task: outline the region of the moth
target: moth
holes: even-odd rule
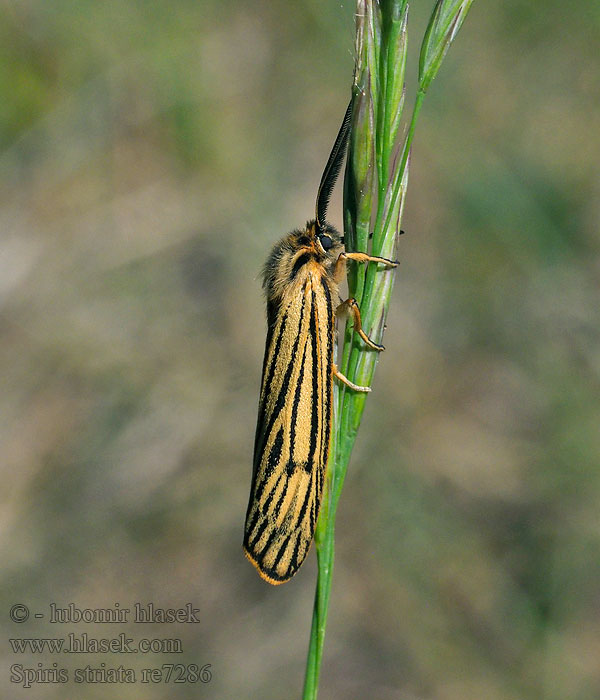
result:
[[[368,347],[379,352],[385,348],[369,339],[362,329],[358,303],[351,298],[341,302],[338,289],[347,260],[395,267],[397,262],[359,252],[345,252],[342,235],[326,221],[327,206],[345,154],[351,120],[350,103],[322,176],[317,196],[315,219],[309,221],[303,229],[294,230],[275,244],[263,269],[263,283],[267,304],[267,334],[254,449],[253,472],[243,542],[245,554],[263,579],[275,585],[288,581],[304,562],[313,539],[324,487],[332,427],[333,381],[335,377],[356,391],[371,391],[368,387],[356,386],[339,372],[334,362],[336,315],[343,311],[353,314],[354,328]]]

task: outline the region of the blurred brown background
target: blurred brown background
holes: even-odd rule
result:
[[[295,699],[301,692],[316,570],[314,554],[293,582],[274,589],[260,580],[241,552],[265,326],[259,271],[273,241],[312,215],[317,184],[348,99],[353,63],[353,2],[303,2],[3,0],[0,4],[0,348],[1,481],[0,540],[1,698]],[[419,700],[596,700],[600,695],[600,167],[600,5],[588,1],[477,0],[430,91],[417,129],[394,294],[382,356],[340,504],[336,565],[320,697]],[[9,681],[11,663],[35,668],[44,667],[159,667],[166,662],[212,664],[210,684],[39,684],[27,690]],[[136,601],[174,608],[191,601],[200,611],[200,625],[51,625],[44,619],[12,624],[7,611],[16,602],[47,613],[49,602],[86,608],[129,607]],[[180,637],[183,655],[41,655],[12,653],[7,637],[62,637],[74,630],[95,637]],[[409,76],[415,76],[417,48],[433,3],[417,0],[411,5]],[[340,193],[330,211],[339,225]]]

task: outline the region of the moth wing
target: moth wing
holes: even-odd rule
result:
[[[255,445],[253,476],[245,527],[244,548],[248,557],[265,580],[275,584],[284,582],[293,576],[305,559],[312,541],[320,506],[329,449],[331,426],[334,315],[331,290],[321,274],[310,273],[302,283],[294,287],[284,299],[267,339]]]

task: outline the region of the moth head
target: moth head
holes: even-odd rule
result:
[[[317,236],[317,243],[323,251],[326,253],[334,246],[334,242],[330,234],[324,232]]]
[[[327,223],[320,224],[316,221],[310,221],[307,225],[305,235],[300,240],[312,248],[319,258],[335,256],[336,258],[341,251],[340,249],[343,243],[343,238],[335,228]]]

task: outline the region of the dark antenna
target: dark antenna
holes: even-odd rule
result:
[[[317,195],[316,210],[316,220],[317,230],[322,230],[325,223],[328,204],[345,155],[348,137],[350,130],[352,111],[352,100],[351,100],[346,111],[344,118],[322,176]]]

